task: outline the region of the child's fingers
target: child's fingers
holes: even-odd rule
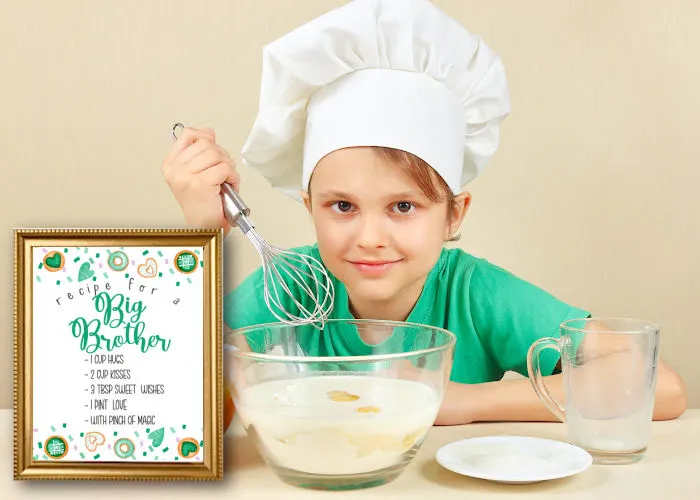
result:
[[[234,162],[228,153],[222,148],[215,144],[208,144],[205,146],[200,146],[201,150],[190,160],[187,163],[185,170],[186,173],[191,174],[196,174],[222,162],[227,162],[235,166]],[[190,147],[194,148],[201,142],[207,143],[209,141],[199,141]]]
[[[215,148],[207,148],[189,162],[184,169],[183,173],[190,175],[201,173],[225,161],[229,161],[220,151]]]
[[[234,167],[230,163],[222,162],[201,173],[203,184],[210,186],[218,186],[225,182],[231,183],[235,190],[238,190],[238,185],[240,182],[240,178]]]
[[[215,140],[215,136],[212,129],[199,129],[191,127],[185,127],[180,134],[171,151],[171,156],[176,156],[193,144],[199,139],[208,139],[214,142]]]
[[[194,143],[191,144],[177,155],[177,161],[182,164],[187,164],[191,162],[199,155],[203,152],[213,147],[213,143],[207,138],[197,138]]]

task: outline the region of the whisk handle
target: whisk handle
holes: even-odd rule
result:
[[[246,218],[250,215],[250,210],[238,193],[233,188],[230,184],[224,182],[221,186],[221,195],[224,209],[224,213],[228,221],[233,225],[239,225],[245,232],[252,227],[252,223]]]

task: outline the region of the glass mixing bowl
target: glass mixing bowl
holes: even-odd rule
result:
[[[253,326],[231,331],[225,335],[224,350],[225,380],[234,402],[236,413],[263,458],[281,480],[296,486],[318,489],[356,489],[384,484],[398,477],[414,457],[436,417],[452,367],[455,336],[447,330],[419,324],[372,320],[329,320],[321,331],[313,326],[277,323]]]

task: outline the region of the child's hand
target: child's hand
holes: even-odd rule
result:
[[[473,414],[473,408],[476,403],[470,393],[470,385],[449,381],[444,394],[442,404],[435,421],[434,425],[439,426],[462,425],[474,422]]]
[[[210,129],[197,129],[188,127],[183,130],[161,167],[165,180],[173,192],[183,212],[188,225],[199,228],[224,228],[224,234],[228,233],[230,226],[225,218],[220,193],[221,184],[228,181],[238,193],[240,180],[233,161],[227,151],[217,145],[214,131]]]

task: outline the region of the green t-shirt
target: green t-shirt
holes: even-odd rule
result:
[[[560,337],[559,324],[569,319],[589,317],[587,311],[568,305],[550,294],[484,259],[475,257],[459,249],[443,249],[436,264],[427,277],[422,293],[406,321],[447,329],[456,335],[455,355],[450,380],[462,383],[479,383],[499,380],[507,370],[527,376],[527,352],[532,342],[543,337]],[[262,271],[260,267],[224,298],[224,321],[232,329],[278,321],[265,304]],[[332,336],[332,342],[320,340],[317,346],[303,346],[308,355],[364,355],[367,346],[358,336]],[[347,291],[343,284],[331,275],[335,289],[335,300],[330,319],[354,319],[349,308]],[[559,358],[555,351],[548,349],[542,353],[540,363],[543,375],[552,374]],[[291,250],[311,256],[321,261],[316,244]],[[288,284],[293,292],[297,285],[289,280]]]

